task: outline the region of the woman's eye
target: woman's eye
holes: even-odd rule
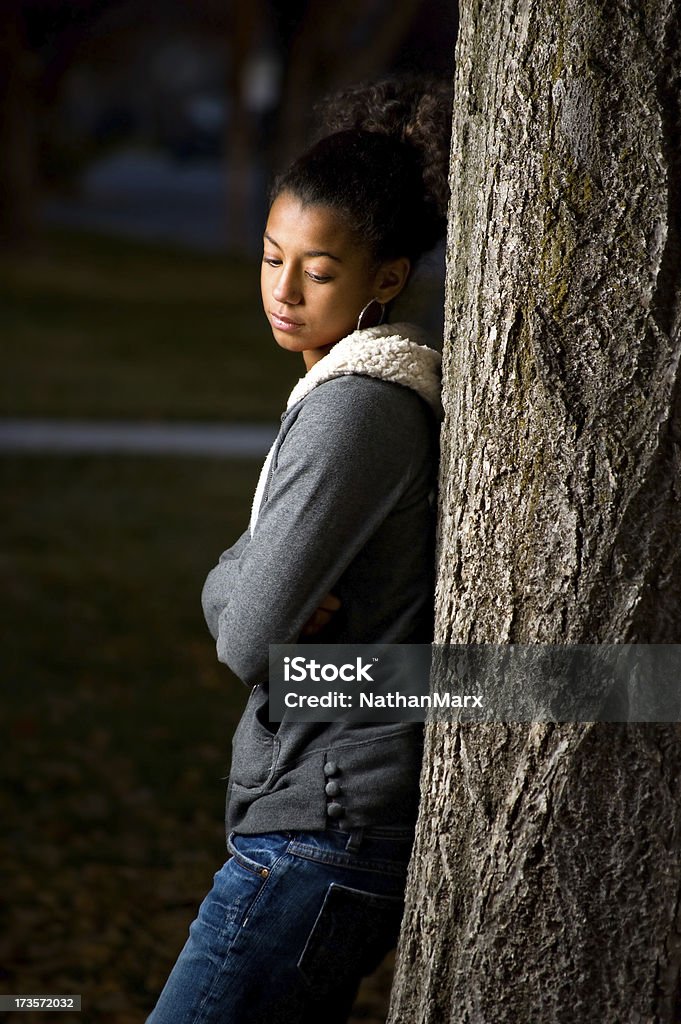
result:
[[[263,262],[270,266],[275,267],[281,265],[281,259],[276,257],[264,256],[263,258]]]
[[[308,270],[307,275],[312,281],[318,283],[325,283],[333,279],[329,276],[316,274]]]

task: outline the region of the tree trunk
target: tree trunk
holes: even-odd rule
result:
[[[446,417],[442,437],[436,639],[442,643],[680,643],[681,637],[680,197],[679,14],[674,0],[599,2],[592,0],[463,0],[457,45],[444,370]],[[488,1024],[644,1024],[681,1021],[681,733],[677,725],[536,724],[432,725],[427,726],[421,808],[389,1021]]]
[[[228,34],[229,57],[227,81],[230,114],[227,126],[226,148],[227,158],[227,231],[230,250],[235,254],[252,252],[254,243],[259,237],[263,226],[255,226],[255,176],[258,159],[256,150],[258,135],[255,117],[247,91],[247,70],[256,54],[256,42],[261,35],[265,16],[262,0],[249,0],[249,3],[237,3],[231,7]]]

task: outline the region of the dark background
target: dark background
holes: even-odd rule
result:
[[[92,450],[94,427],[111,425],[227,425],[264,424],[273,430],[289,389],[305,367],[275,347],[259,306],[258,255],[269,177],[306,143],[312,107],[328,90],[390,71],[425,70],[452,75],[456,20],[455,4],[437,0],[231,3],[211,0],[4,0],[0,14],[0,335],[2,339],[0,446],[2,528],[2,704],[0,990],[5,993],[83,994],[83,1013],[59,1019],[126,1024],[144,1021],[186,936],[187,927],[224,856],[223,805],[231,732],[245,700],[245,690],[218,661],[198,603],[203,580],[220,553],[244,530],[261,458],[237,450],[153,450],[143,438],[126,449]],[[390,973],[386,969],[363,988],[355,1019],[381,1020]],[[426,266],[416,304],[423,319],[436,325],[440,315],[439,266]],[[56,452],[55,441],[62,426],[75,427],[68,445]]]

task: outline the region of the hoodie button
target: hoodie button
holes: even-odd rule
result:
[[[338,795],[340,792],[340,786],[338,782],[334,780],[330,780],[325,786],[325,791],[326,795],[333,797]]]
[[[336,763],[332,761],[330,761],[326,763],[325,762],[323,770],[325,776],[329,777],[338,774],[339,769]]]
[[[331,802],[327,807],[327,812],[328,816],[334,819],[339,818],[344,815],[344,809],[340,803],[336,802]]]

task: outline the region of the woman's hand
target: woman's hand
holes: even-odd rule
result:
[[[320,605],[310,617],[301,630],[301,636],[311,636],[317,634],[330,622],[333,615],[341,606],[340,600],[334,594],[328,594],[323,599]]]

